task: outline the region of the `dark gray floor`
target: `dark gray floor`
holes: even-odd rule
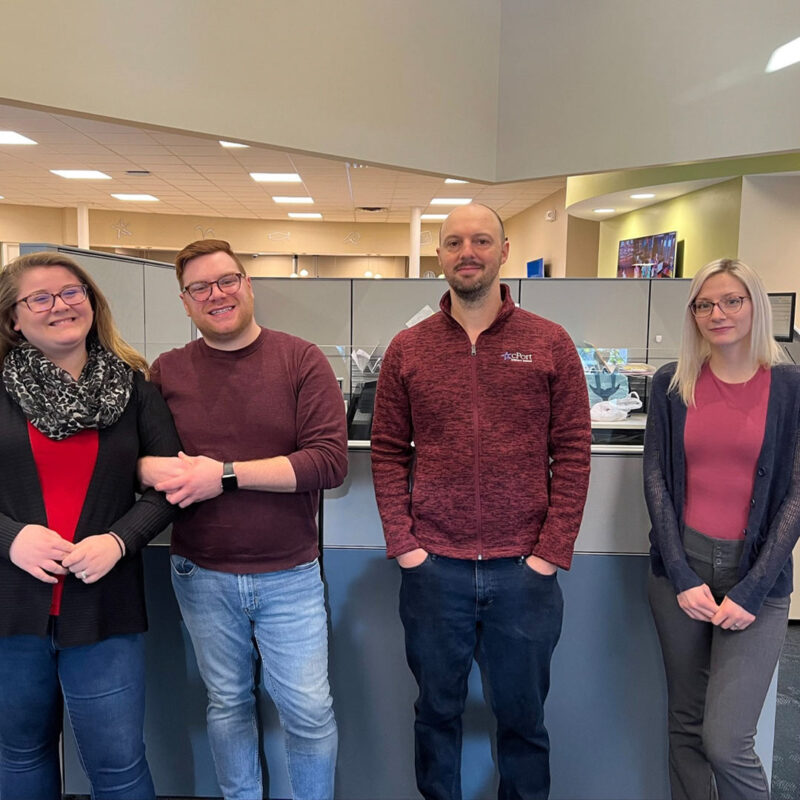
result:
[[[798,800],[800,796],[800,622],[790,622],[779,668],[772,784],[772,800]]]

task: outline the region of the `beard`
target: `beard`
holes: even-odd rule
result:
[[[484,264],[479,265],[472,262],[458,265],[459,267],[468,266],[482,266],[483,272],[466,283],[459,280],[458,267],[448,279],[449,286],[460,300],[469,304],[479,304],[487,295],[491,289],[499,268],[499,264],[496,271]]]

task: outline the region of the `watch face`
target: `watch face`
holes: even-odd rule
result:
[[[222,487],[223,491],[230,491],[238,489],[238,481],[234,471],[232,463],[227,462],[223,464]]]

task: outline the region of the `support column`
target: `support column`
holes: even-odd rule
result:
[[[420,278],[420,249],[421,227],[421,213],[422,209],[414,206],[411,210],[411,216],[409,234],[410,236],[408,278]]]
[[[81,249],[90,249],[89,228],[89,221],[88,204],[80,202],[77,206],[77,246]]]

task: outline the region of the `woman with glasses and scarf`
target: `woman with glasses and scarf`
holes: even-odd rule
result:
[[[769,300],[759,277],[741,261],[723,259],[703,266],[691,284],[678,362],[661,367],[653,379],[644,450],[645,493],[652,525],[649,597],[663,653],[668,688],[669,768],[673,800],[768,800],[770,787],[754,747],[756,726],[785,638],[792,579],[791,553],[800,533],[800,370],[785,363],[773,336]]]
[[[161,494],[149,489],[137,499],[136,461],[143,455],[176,455],[180,444],[169,412],[158,391],[147,382],[147,363],[117,333],[106,299],[86,272],[76,262],[58,253],[37,253],[16,258],[0,274],[0,565],[0,796],[5,800],[54,800],[61,797],[59,742],[63,709],[70,720],[94,798],[145,800],[155,796],[143,742],[145,609],[141,550],[172,518],[173,508]]]

